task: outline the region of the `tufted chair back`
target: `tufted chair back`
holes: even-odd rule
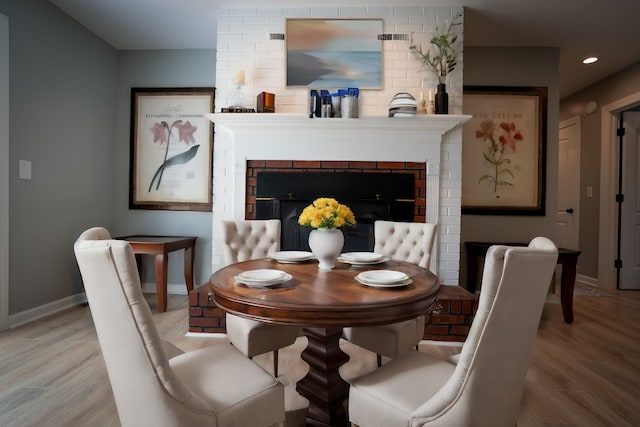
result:
[[[238,262],[267,257],[269,253],[279,251],[281,226],[280,220],[274,219],[270,220],[256,220],[222,221],[222,230],[225,266]],[[269,351],[273,351],[273,362],[274,376],[278,377],[278,349],[293,344],[302,333],[301,328],[290,326],[268,324],[226,313],[226,330],[229,341],[241,352],[249,358]]]
[[[281,224],[279,219],[273,219],[269,220],[256,220],[222,221],[222,232],[224,247],[224,257],[225,265],[254,259],[263,258],[272,252],[279,251],[280,243]]]
[[[429,268],[431,256],[431,251],[434,241],[437,227],[436,224],[424,223],[400,222],[386,221],[379,220],[374,223],[374,233],[375,237],[374,252],[382,254],[391,258],[405,261],[413,263],[425,268]]]
[[[111,240],[108,230],[95,226],[80,235],[74,247],[103,355],[106,363],[121,422],[125,425],[133,425],[141,423],[161,423],[169,417],[176,402],[182,402],[194,411],[204,414],[214,411],[212,407],[201,400],[185,387],[169,367],[168,358],[152,319],[151,312],[142,294],[134,255],[127,241]]]
[[[552,241],[543,237],[535,237],[527,247],[493,246],[487,251],[478,308],[469,333],[456,364],[432,357],[424,353],[412,352],[351,383],[349,399],[349,411],[351,422],[366,427],[401,425],[407,426],[460,427],[481,426],[512,427],[516,422],[535,338],[547,292],[557,261],[558,250]]]
[[[104,228],[96,227],[84,231],[74,244],[74,250],[82,278],[102,353],[104,358],[120,421],[122,426],[165,426],[180,427],[208,425],[213,426],[270,426],[284,421],[284,389],[281,383],[229,345],[215,345],[186,353],[171,343],[162,339],[156,329],[150,309],[142,293],[134,254],[128,242],[110,239],[110,233]]]

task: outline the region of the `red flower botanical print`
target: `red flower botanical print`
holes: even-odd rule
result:
[[[492,174],[485,174],[480,176],[479,183],[486,181],[492,185],[494,193],[497,193],[500,186],[512,186],[514,185],[510,178],[514,180],[515,176],[511,169],[511,159],[505,155],[516,153],[516,143],[525,140],[523,135],[514,122],[501,122],[498,127],[493,120],[488,120],[480,123],[480,128],[476,130],[475,134],[477,139],[481,139],[483,143],[487,144],[487,150],[483,155],[484,160],[492,166]]]
[[[508,153],[515,153],[516,147],[516,141],[522,141],[523,137],[520,131],[516,129],[514,122],[508,123],[504,122],[499,125],[505,132],[505,134],[499,137],[499,141],[503,146],[503,150],[509,149]]]
[[[166,130],[165,126],[166,124],[165,122],[161,123],[156,122],[152,128],[151,129],[152,132],[154,136],[153,138],[153,142],[155,143],[159,141],[161,143],[166,141],[165,130]]]
[[[157,123],[150,129],[153,134],[153,143],[160,142],[160,144],[167,142],[165,149],[163,162],[159,167],[152,178],[149,185],[148,191],[150,193],[157,178],[156,191],[160,186],[164,171],[168,167],[186,163],[194,157],[198,151],[199,145],[195,145],[187,150],[168,159],[169,144],[174,126],[178,129],[178,134],[179,140],[184,142],[188,145],[196,142],[193,135],[198,128],[188,121],[183,124],[182,120],[176,120],[170,125],[165,121]]]
[[[176,127],[178,128],[179,136],[179,140],[184,142],[188,145],[190,143],[195,143],[195,140],[193,134],[197,129],[197,127],[192,125],[188,120],[185,124],[177,124]]]

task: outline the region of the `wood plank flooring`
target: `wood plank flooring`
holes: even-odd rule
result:
[[[556,301],[548,302],[545,307],[529,371],[518,422],[518,427],[561,427],[640,426],[640,291],[604,291],[608,296],[575,296],[574,301],[574,324],[568,325],[563,322],[560,304]],[[0,425],[7,427],[46,426],[119,426],[115,405],[88,306],[81,306],[0,334]],[[156,298],[149,294],[148,299],[161,335],[187,350],[212,344],[212,339],[186,337],[188,309],[187,296],[170,295],[167,313],[156,313]],[[421,350],[445,356],[449,349],[422,344]],[[287,426],[298,424],[299,416],[288,415]],[[270,367],[269,360],[258,362]]]

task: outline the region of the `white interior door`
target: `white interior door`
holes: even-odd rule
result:
[[[623,169],[622,192],[624,199],[622,204],[621,223],[620,258],[622,262],[622,268],[620,274],[620,289],[640,289],[640,175],[638,168],[640,161],[640,112],[625,111],[623,115],[625,131],[625,136],[623,142]]]
[[[559,162],[558,185],[558,200],[556,242],[558,247],[579,250],[579,206],[580,184],[580,117],[560,122],[559,137]]]

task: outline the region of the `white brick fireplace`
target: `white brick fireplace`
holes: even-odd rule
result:
[[[427,191],[426,204],[427,222],[439,224],[437,247],[432,266],[443,284],[458,285],[460,252],[461,154],[461,124],[468,120],[469,116],[451,115],[422,116],[415,118],[394,119],[385,117],[372,117],[357,119],[310,119],[302,115],[272,114],[212,114],[208,116],[215,124],[213,191],[213,230],[212,267],[214,271],[222,266],[222,249],[220,243],[220,221],[227,219],[245,219],[246,164],[248,160],[291,160],[426,162]]]
[[[270,34],[284,34],[286,18],[379,18],[383,20],[383,33],[388,34],[413,34],[415,42],[427,43],[437,28],[441,28],[457,14],[464,12],[462,7],[412,6],[333,6],[329,4],[315,7],[304,6],[288,8],[272,6],[265,8],[232,8],[219,10],[216,67],[216,112],[230,105],[233,88],[232,78],[239,69],[246,70],[245,99],[250,105],[260,91],[275,93],[276,114],[215,114],[210,117],[216,124],[214,146],[212,272],[222,266],[219,221],[227,218],[244,219],[245,175],[247,160],[279,160],[394,161],[425,162],[427,166],[427,221],[439,223],[439,233],[435,265],[442,284],[457,285],[459,278],[461,201],[461,158],[462,134],[460,126],[468,117],[456,115],[462,113],[462,88],[463,54],[458,59],[458,65],[447,81],[450,115],[434,116],[421,116],[415,119],[391,119],[387,117],[389,102],[397,92],[409,92],[416,98],[437,85],[433,75],[420,70],[421,64],[409,53],[407,40],[389,40],[382,42],[383,60],[383,84],[380,90],[364,90],[360,92],[360,119],[308,119],[308,88],[285,86],[286,45],[284,41],[270,38]],[[458,40],[463,43],[462,26],[457,26]]]

